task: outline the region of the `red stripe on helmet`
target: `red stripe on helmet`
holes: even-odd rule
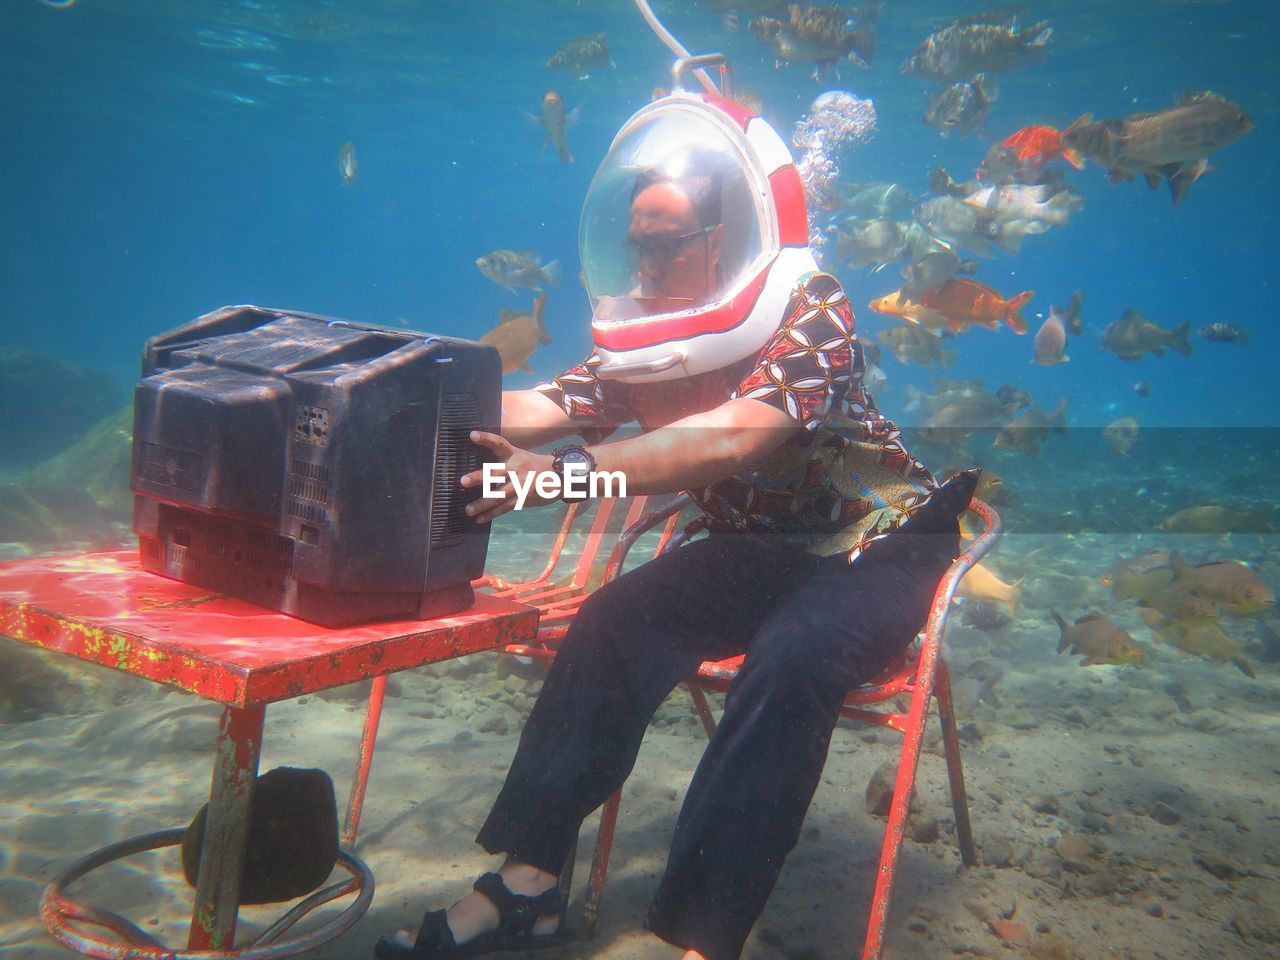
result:
[[[769,177],[769,181],[779,225],[779,241],[782,246],[803,246],[808,244],[808,233],[807,212],[804,187],[798,172],[793,165],[787,165],[773,172]]]
[[[695,313],[623,324],[607,329],[595,328],[593,332],[595,344],[607,350],[623,351],[688,340],[701,335],[725,332],[741,324],[751,312],[765,285],[772,261],[735,297],[715,307]]]
[[[705,102],[725,114],[745,132],[751,119],[758,115],[735,101],[713,94],[704,94],[703,98]]]

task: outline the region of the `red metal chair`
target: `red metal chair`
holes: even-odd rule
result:
[[[977,858],[972,835],[948,673],[939,651],[946,620],[958,580],[1000,539],[1001,519],[987,504],[975,499],[969,507],[983,522],[983,530],[941,578],[917,653],[914,646],[874,681],[848,694],[841,716],[886,726],[904,735],[862,956],[863,960],[878,960],[881,954],[890,900],[903,839],[930,700],[937,697],[959,846],[964,865],[976,866]],[[597,922],[621,799],[620,789],[603,806],[587,896],[583,908],[583,934],[590,938]],[[710,737],[716,726],[704,690],[726,690],[738,671],[743,657],[705,663],[687,683],[695,709]],[[672,528],[687,500],[682,498],[645,516],[624,533],[610,567],[610,577],[620,574],[629,548],[643,532],[666,520],[662,549],[674,547],[689,536],[688,529],[678,542],[672,538]],[[906,712],[867,709],[894,699],[902,694],[910,698]]]

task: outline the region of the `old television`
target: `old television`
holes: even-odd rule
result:
[[[462,474],[482,467],[486,452],[470,442],[470,430],[500,428],[501,363],[496,349],[484,344],[297,312],[248,306],[227,306],[147,341],[136,394],[131,480],[143,568],[326,626],[344,626],[381,620],[430,618],[458,612],[475,601],[470,581],[483,573],[490,529],[463,512],[480,490],[459,486]]]

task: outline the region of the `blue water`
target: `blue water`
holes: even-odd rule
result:
[[[81,0],[64,9],[15,0],[0,15],[0,74],[4,87],[3,342],[110,369],[131,382],[143,339],[228,302],[254,302],[477,338],[496,323],[499,308],[528,305],[482,277],[473,260],[496,247],[534,250],[566,268],[546,314],[555,342],[533,357],[538,378],[557,373],[589,350],[587,299],[576,282],[578,209],[592,174],[618,126],[667,79],[670,57],[627,2],[412,2],[408,0]],[[1064,127],[1083,111],[1106,117],[1167,106],[1183,88],[1212,89],[1243,104],[1257,129],[1212,159],[1218,170],[1194,186],[1181,209],[1137,182],[1114,186],[1095,165],[1066,177],[1087,203],[1070,224],[1027,239],[1021,255],[984,263],[979,278],[1007,294],[1034,289],[1029,319],[1083,289],[1087,335],[1069,346],[1072,362],[1048,369],[1030,365],[1031,338],[977,330],[961,338],[955,375],[1022,385],[1047,407],[1067,396],[1071,424],[1093,427],[1130,414],[1149,427],[1277,424],[1271,381],[1279,335],[1274,328],[1277,88],[1267,5],[1254,2],[1046,2],[1030,10],[1055,26],[1048,62],[1003,76],[987,129],[998,138],[1032,122]],[[874,99],[881,119],[878,137],[844,159],[844,180],[895,180],[923,194],[928,169],[942,163],[960,180],[980,162],[990,139],[943,139],[919,121],[931,83],[898,74],[901,59],[948,17],[985,9],[981,2],[887,2],[881,16],[879,49],[870,69],[812,81],[806,64],[775,71],[772,56],[748,30],[726,30],[714,13],[693,3],[658,3],[655,8],[690,49],[730,55],[740,88],[761,94],[767,115],[786,136],[819,91],[839,87]],[[1124,363],[1098,348],[1100,331],[1131,305],[1159,324],[1236,322],[1255,333],[1248,347],[1195,340],[1195,355]],[[604,31],[617,66],[582,80],[548,71],[544,61],[564,39]],[[577,163],[564,167],[520,111],[536,112],[544,90],[555,87],[582,118],[568,133]],[[857,306],[897,286],[895,267],[879,275],[838,270]],[[891,416],[905,382],[928,386],[927,372],[885,356],[890,382],[880,401]],[[350,187],[338,175],[337,150],[346,139],[355,145],[360,172]],[[895,323],[860,309],[864,333]],[[1130,391],[1139,377],[1152,385],[1147,399]]]

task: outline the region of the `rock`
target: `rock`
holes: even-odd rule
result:
[[[1094,857],[1096,853],[1094,846],[1087,839],[1071,834],[1063,834],[1054,844],[1055,851],[1064,859],[1086,859]]]
[[[980,859],[984,866],[1003,868],[1011,866],[1016,854],[1013,844],[1008,840],[1002,837],[989,837],[981,845]]]
[[[1195,863],[1219,879],[1230,881],[1238,880],[1244,877],[1254,875],[1254,873],[1220,852],[1212,850],[1202,850],[1196,852],[1192,858]]]
[[[1095,833],[1110,833],[1111,829],[1110,822],[1107,817],[1095,812],[1089,812],[1084,814],[1082,821],[1084,828],[1090,832]]]
[[[866,792],[866,810],[873,815],[881,817],[888,817],[893,799],[894,784],[896,779],[898,763],[894,760],[884,763],[875,771],[870,780]],[[914,790],[912,800],[914,802]]]
[[[1074,960],[1076,953],[1064,939],[1056,935],[1050,934],[1037,938],[1030,948],[1030,955],[1037,960]]]
[[[1178,811],[1162,800],[1157,800],[1148,808],[1148,815],[1154,820],[1165,825],[1173,825],[1179,823],[1182,819]]]
[[[906,823],[906,833],[915,842],[925,844],[936,842],[939,838],[940,830],[938,821],[936,817],[925,815],[911,814]]]
[[[1031,932],[1025,924],[1019,923],[1004,919],[999,919],[991,924],[992,931],[1003,940],[1009,942],[1021,944],[1031,944]]]
[[[1161,901],[1157,900],[1152,900],[1147,903],[1144,909],[1148,915],[1156,918],[1160,918],[1164,916],[1163,905]]]
[[[1060,812],[1060,807],[1057,798],[1050,795],[1045,795],[1033,799],[1030,804],[1032,809],[1036,812],[1049,815],[1057,816]]]
[[[1232,915],[1230,926],[1242,939],[1268,944],[1280,944],[1280,917],[1275,909],[1261,904],[1241,904]]]

